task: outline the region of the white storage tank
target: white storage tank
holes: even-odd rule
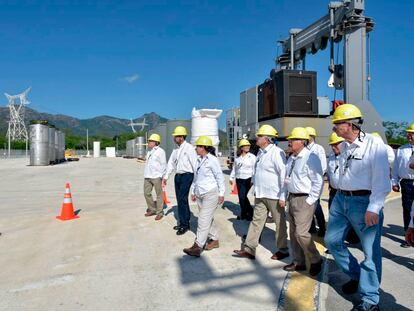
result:
[[[96,158],[100,157],[100,142],[98,141],[94,141],[93,144],[93,157]]]
[[[194,146],[199,136],[209,136],[212,140],[213,144],[216,149],[216,153],[218,152],[219,138],[218,118],[222,115],[222,110],[218,109],[201,109],[197,110],[193,107],[192,114],[192,127],[191,134],[192,132],[191,142]]]

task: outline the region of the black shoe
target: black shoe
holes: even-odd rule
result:
[[[404,248],[408,248],[411,246],[406,242],[405,241],[399,245],[401,246],[400,247]]]
[[[180,226],[177,225],[173,227],[173,230],[179,230]]]
[[[178,229],[176,233],[178,235],[182,235],[186,233],[189,229],[187,228],[182,228],[182,227]]]
[[[351,280],[346,283],[342,286],[342,290],[344,294],[350,295],[355,293],[358,291],[359,281],[350,279]]]
[[[355,307],[350,311],[379,311],[380,309],[378,305],[376,304],[371,304],[365,301],[361,301],[357,306],[353,306]]]

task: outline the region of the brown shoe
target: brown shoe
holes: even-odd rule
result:
[[[202,250],[197,244],[198,243],[194,243],[192,247],[183,249],[183,252],[190,256],[199,257],[200,257]]]
[[[156,222],[157,221],[162,219],[164,215],[162,214],[158,214],[155,218]]]
[[[321,272],[322,268],[322,263],[323,263],[322,259],[317,263],[311,264],[310,267],[309,274],[312,276],[316,276]]]
[[[271,259],[274,260],[281,260],[287,257],[289,257],[289,253],[284,253],[280,251],[277,252],[271,256]]]
[[[294,263],[292,263],[283,267],[283,270],[290,272],[297,271],[305,271],[306,269],[306,265],[297,265]]]
[[[235,255],[232,256],[234,257],[243,258],[247,258],[253,260],[255,259],[255,256],[251,254],[244,250],[235,250],[233,251]]]
[[[145,217],[149,217],[157,215],[156,214],[156,213],[149,211],[148,210],[145,214]]]
[[[219,241],[217,240],[208,240],[206,246],[205,244],[204,250],[208,250],[207,251],[211,250],[215,248],[219,248]]]

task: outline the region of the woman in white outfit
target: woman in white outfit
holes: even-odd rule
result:
[[[241,210],[241,214],[236,219],[242,220],[246,220],[251,221],[253,216],[253,209],[247,196],[249,191],[252,186],[252,177],[254,173],[256,161],[256,156],[250,153],[250,142],[246,139],[241,139],[239,143],[238,155],[235,160],[230,176],[230,185],[234,185],[233,184],[235,180],[238,191],[238,196]]]
[[[217,207],[224,202],[224,194],[225,190],[223,173],[222,172],[219,161],[215,155],[215,149],[213,146],[211,138],[207,136],[200,136],[196,142],[196,151],[198,156],[196,169],[193,183],[190,190],[192,201],[196,201],[199,208],[198,223],[195,243],[189,248],[182,249],[185,253],[191,256],[199,257],[203,250],[210,250],[219,247],[218,231],[214,221],[214,213]]]

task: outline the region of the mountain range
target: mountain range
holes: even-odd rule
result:
[[[130,125],[130,120],[108,116],[99,116],[87,119],[81,119],[61,114],[52,114],[39,112],[33,109],[25,108],[25,117],[26,125],[27,127],[31,120],[46,120],[66,133],[78,136],[85,136],[87,128],[90,136],[101,136],[112,137],[124,133],[131,133],[132,129]],[[135,124],[141,122],[145,119],[145,123],[149,125],[145,129],[154,129],[158,124],[166,122],[168,119],[160,116],[154,112],[150,112],[132,120]],[[9,116],[9,111],[8,107],[0,107],[0,133],[5,135],[7,131]],[[140,130],[140,126],[135,126],[136,131]]]
[[[88,129],[90,136],[98,136],[113,137],[125,133],[132,133],[132,127],[129,125],[131,120],[108,116],[99,116],[87,119],[79,119],[74,117],[61,114],[52,114],[40,112],[27,107],[25,109],[25,120],[27,129],[31,120],[46,120],[68,134],[79,136],[86,136],[86,129]],[[149,130],[153,129],[162,123],[164,123],[169,120],[153,112],[143,114],[143,115],[132,120],[135,123],[143,122],[145,117],[145,123],[149,125],[144,129]],[[8,126],[7,123],[9,119],[9,108],[4,106],[0,108],[0,135],[6,135]],[[219,129],[219,137],[220,141],[224,141],[226,138],[226,133]],[[135,126],[136,131],[140,130],[140,126]]]

